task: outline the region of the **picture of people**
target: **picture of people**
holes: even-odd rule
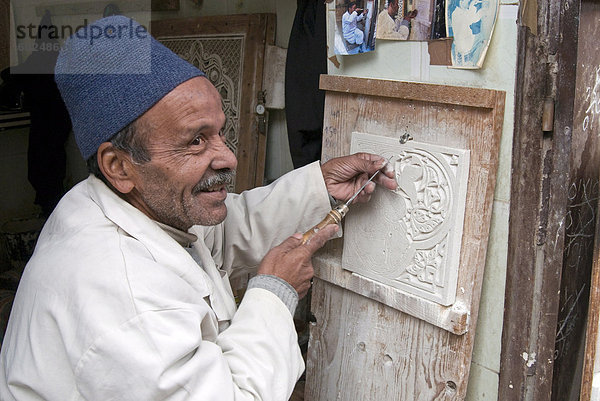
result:
[[[399,0],[386,0],[387,5],[379,12],[377,20],[377,33],[376,37],[379,39],[402,40],[407,40],[410,32],[410,20],[414,18],[418,13],[416,9],[407,13],[404,17],[399,17]]]
[[[426,40],[431,39],[432,23],[435,7],[435,0],[382,0],[379,8],[377,20],[377,39],[398,40]]]
[[[356,1],[336,0],[336,19],[335,42],[335,54],[344,55],[348,55],[368,52],[375,50],[375,32],[377,4],[379,0],[362,0]]]

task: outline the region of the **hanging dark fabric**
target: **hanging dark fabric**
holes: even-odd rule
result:
[[[325,93],[318,89],[319,83],[319,75],[327,73],[326,24],[325,4],[323,0],[298,0],[296,13],[291,32],[289,41],[286,64],[285,89],[285,104],[289,145],[294,168],[300,167],[319,159],[321,154],[322,129]]]

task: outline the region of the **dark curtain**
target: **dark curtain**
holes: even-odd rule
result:
[[[49,215],[64,193],[63,183],[66,173],[66,154],[64,146],[71,128],[71,122],[65,106],[54,80],[54,67],[58,54],[58,47],[57,40],[48,35],[49,29],[39,29],[36,41],[36,48],[22,64],[3,71],[3,79],[21,88],[24,93],[25,107],[30,113],[31,124],[29,133],[28,152],[28,179],[36,192],[35,203],[41,206],[43,215]],[[40,23],[40,27],[48,27],[52,26],[50,14],[47,10]]]
[[[294,168],[300,167],[320,159],[321,151],[322,131],[325,93],[319,89],[319,75],[327,73],[326,24],[325,20],[326,16],[324,0],[297,0],[297,9],[290,36],[286,64],[285,87],[285,105],[289,145]]]

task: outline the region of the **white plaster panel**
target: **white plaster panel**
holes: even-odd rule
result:
[[[445,305],[451,305],[455,300],[460,254],[469,166],[469,151],[431,144],[411,141],[402,145],[399,139],[355,132],[352,136],[351,153],[368,152],[378,154],[390,160],[395,169],[398,188],[395,192],[377,188],[369,204],[352,206],[345,222],[344,245],[342,263],[343,268],[372,279],[402,291]]]

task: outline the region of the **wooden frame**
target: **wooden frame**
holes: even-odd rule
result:
[[[564,341],[566,348],[560,348],[564,356],[559,359],[559,369],[554,369],[561,376],[554,380],[553,391],[557,392],[557,400],[580,388],[580,401],[589,401],[593,393],[598,398],[598,384],[592,392],[593,373],[600,374],[600,344],[598,335],[600,307],[600,266],[599,262],[600,230],[598,211],[600,165],[600,124],[597,117],[600,107],[600,56],[595,38],[600,34],[600,28],[597,23],[600,16],[600,4],[596,1],[582,1],[579,20],[577,55],[578,64],[575,85],[575,94],[573,121],[573,148],[582,152],[572,152],[572,183],[577,183],[580,189],[574,197],[570,193],[567,217],[576,223],[566,227],[567,239],[563,271],[567,272],[561,282],[561,300],[567,300],[559,314],[560,327],[566,327],[576,320],[575,330],[556,338],[566,340],[573,337],[570,341]],[[581,372],[581,381],[576,374],[571,381],[565,379],[572,371]],[[577,268],[577,274],[572,274],[573,268]],[[584,352],[579,352],[582,346]]]
[[[469,88],[403,82],[330,76],[321,76],[321,88],[327,91],[328,99],[326,109],[336,110],[348,93],[372,96],[378,98],[390,98],[396,113],[402,113],[402,104],[407,103],[409,108],[414,107],[410,102],[431,103],[448,107],[449,105],[481,109],[477,116],[491,123],[490,129],[484,129],[476,136],[486,136],[488,143],[475,151],[485,149],[483,158],[473,157],[470,176],[475,177],[481,173],[481,169],[490,169],[487,183],[478,183],[486,192],[485,203],[477,206],[485,209],[481,231],[475,235],[487,238],[495,177],[495,160],[497,160],[497,146],[501,130],[504,105],[504,94],[497,91]],[[449,306],[445,306],[405,293],[391,290],[380,283],[335,267],[342,264],[339,260],[341,248],[329,253],[320,260],[328,267],[316,269],[316,276],[324,280],[364,295],[456,334],[465,334],[469,328],[472,302],[478,303],[479,297],[468,289],[478,274],[482,275],[485,262],[485,248],[481,249],[476,248],[473,255],[461,257],[461,263],[480,266],[474,272],[480,271],[474,276],[459,274],[459,278],[456,302]],[[348,123],[336,113],[336,118],[326,117],[323,151],[323,160],[349,153],[350,136],[346,134],[348,128],[352,127],[357,117],[350,118]],[[473,147],[482,139],[461,137],[455,133],[454,143],[466,148]],[[463,243],[461,255],[465,254],[471,249],[469,245]],[[431,138],[421,133],[411,132],[415,138]],[[473,205],[475,193],[471,187],[469,201]],[[468,218],[465,222],[466,231],[470,228]],[[338,135],[331,135],[331,130],[337,130]],[[335,92],[343,93],[340,98]],[[410,128],[418,130],[422,127]]]
[[[534,3],[521,4],[520,9],[515,106],[515,117],[506,293],[498,400],[524,399],[538,401],[576,399],[582,384],[581,369],[587,369],[583,344],[588,313],[588,297],[592,267],[600,155],[597,124],[593,133],[583,128],[592,91],[588,90],[591,77],[592,89],[599,56],[596,45],[598,4],[593,1],[544,0]],[[549,105],[554,114],[545,112],[545,104]],[[588,390],[582,389],[581,400],[587,395]]]
[[[590,401],[593,390],[592,386],[595,372],[600,371],[600,357],[599,353],[600,343],[599,331],[600,327],[600,214],[596,221],[596,229],[594,245],[593,262],[587,324],[585,338],[585,354],[583,362],[580,397],[580,401]]]
[[[327,90],[326,97],[322,161],[349,153],[352,131],[394,136],[406,130],[416,141],[442,144],[471,151],[470,173],[461,257],[465,272],[459,273],[456,302],[450,306],[442,306],[433,302],[389,291],[381,284],[344,270],[341,265],[343,239],[333,240],[314,258],[315,276],[311,307],[316,319],[311,328],[308,356],[306,394],[307,400],[356,399],[396,400],[437,399],[445,394],[461,400],[465,396],[476,324],[496,176],[499,141],[502,128],[505,93],[493,90],[335,76],[321,76],[321,89]]]
[[[159,41],[174,37],[199,38],[238,38],[243,42],[242,57],[242,74],[239,81],[239,88],[241,95],[239,102],[237,136],[237,149],[236,153],[238,164],[235,187],[235,192],[240,192],[263,184],[266,153],[266,132],[260,132],[258,117],[255,111],[258,103],[258,92],[262,90],[265,52],[267,45],[274,45],[276,19],[274,14],[242,14],[236,15],[200,17],[181,19],[153,21],[151,25],[151,32]]]

